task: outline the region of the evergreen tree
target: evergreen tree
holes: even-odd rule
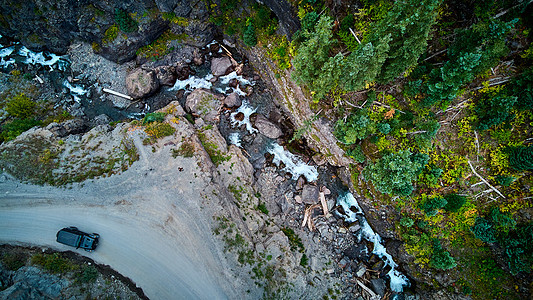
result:
[[[295,69],[294,76],[297,83],[302,84],[306,84],[312,87],[313,82],[319,77],[322,68],[329,59],[329,53],[332,42],[332,34],[331,29],[333,25],[331,18],[323,14],[315,27],[315,31],[308,40],[302,43],[297,52],[292,63]]]
[[[257,43],[257,38],[255,28],[251,20],[247,20],[247,25],[243,33],[243,41],[247,46],[252,47],[256,45]]]
[[[509,159],[509,165],[513,168],[517,170],[533,170],[533,146],[528,146],[526,147],[523,146],[511,148]]]
[[[421,157],[414,157],[409,150],[403,150],[396,153],[387,154],[373,164],[369,164],[363,171],[366,178],[371,181],[378,191],[388,194],[404,195],[408,195],[413,191],[412,181],[415,180],[422,169],[427,162],[422,160]]]
[[[125,11],[121,9],[117,8],[115,10],[115,21],[119,27],[122,32],[129,33],[134,32],[138,30],[138,25],[136,21],[132,19],[130,15]]]
[[[427,42],[431,28],[435,23],[437,14],[437,9],[442,0],[406,0],[404,1],[396,1],[392,10],[381,20],[374,27],[374,37],[382,37],[390,34],[392,39],[389,44],[388,58],[384,62],[379,78],[379,82],[386,83],[391,81],[410,67],[416,64],[418,59],[426,50]]]

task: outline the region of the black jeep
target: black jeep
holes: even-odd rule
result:
[[[83,249],[90,252],[96,248],[98,244],[99,239],[100,235],[95,233],[91,234],[88,234],[77,229],[77,227],[68,227],[62,229],[56,234],[57,242],[70,246]]]

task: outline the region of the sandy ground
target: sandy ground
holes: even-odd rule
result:
[[[195,158],[171,157],[169,146],[158,149],[155,153],[140,150],[141,158],[122,174],[74,185],[70,188],[43,187],[19,183],[0,173],[0,243],[45,246],[60,250],[72,250],[92,258],[99,263],[106,264],[133,280],[152,299],[239,299],[251,297],[244,292],[248,289],[242,281],[234,277],[223,255],[221,243],[212,235],[213,216],[220,207],[213,193],[214,186],[199,168]],[[59,244],[55,240],[55,233],[64,226],[75,226],[86,232],[95,232],[101,235],[100,244],[94,252],[90,253]]]

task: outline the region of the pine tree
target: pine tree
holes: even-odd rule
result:
[[[257,38],[256,34],[255,27],[251,21],[249,19],[247,22],[247,25],[243,33],[243,41],[247,46],[252,47],[256,45],[257,43]]]
[[[122,32],[129,33],[134,32],[138,30],[138,25],[136,21],[132,19],[130,15],[125,11],[121,9],[117,8],[115,10],[115,21],[119,27]]]
[[[526,147],[523,146],[511,148],[509,159],[509,165],[513,168],[517,170],[533,170],[533,146],[528,146]]]
[[[298,84],[303,84],[312,85],[314,81],[318,78],[322,71],[320,71],[329,59],[329,53],[332,43],[332,34],[331,29],[333,25],[331,18],[325,15],[323,15],[316,25],[314,34],[300,46],[294,58],[293,63],[294,69],[295,67],[294,77]]]
[[[364,176],[373,183],[377,190],[383,193],[390,194],[403,195],[407,196],[412,192],[413,188],[412,183],[417,177],[426,163],[427,163],[427,160],[423,161],[421,156],[412,155],[409,150],[403,150],[396,153],[387,154],[373,164],[369,164],[363,171]]]
[[[389,44],[388,56],[383,65],[379,78],[380,83],[386,83],[391,81],[410,67],[416,64],[418,59],[426,50],[427,42],[431,28],[435,23],[437,14],[437,9],[442,0],[407,0],[403,1],[396,1],[394,6],[387,16],[375,24],[373,37],[380,37],[390,35],[392,39]]]

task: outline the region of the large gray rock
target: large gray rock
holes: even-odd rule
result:
[[[241,106],[242,102],[238,94],[234,93],[229,94],[224,100],[224,105],[229,108],[236,108]]]
[[[263,116],[259,114],[257,114],[254,125],[258,130],[260,133],[270,138],[274,139],[279,138],[283,134],[280,128],[276,125]]]
[[[161,66],[154,69],[157,79],[161,85],[172,86],[175,84],[177,77],[175,70],[175,67],[169,66]]]
[[[218,58],[213,58],[211,62],[211,71],[213,75],[217,76],[221,76],[225,75],[232,66],[231,60],[227,57],[226,56]]]
[[[372,289],[377,294],[382,298],[384,296],[387,289],[385,280],[381,278],[374,278],[370,280]]]
[[[70,284],[67,280],[55,275],[48,274],[35,267],[21,267],[14,275],[12,279],[14,284],[0,293],[0,299],[59,299],[61,292]]]
[[[126,78],[126,88],[130,96],[137,99],[145,97],[155,92],[159,87],[159,82],[154,71],[149,70],[149,71],[138,68],[128,74]]]
[[[218,122],[217,119],[218,119],[219,111],[222,106],[222,99],[218,96],[207,90],[203,89],[195,89],[191,94],[187,96],[185,107],[190,113],[196,114],[202,118],[206,123],[214,124]]]
[[[319,194],[319,190],[317,186],[306,184],[308,185],[304,185],[302,193],[302,199],[303,203],[308,204],[316,204],[318,201]]]
[[[76,134],[84,132],[87,128],[87,124],[81,119],[77,118],[75,119],[68,120],[60,124],[53,122],[49,124],[46,128],[55,135],[60,137],[64,137],[71,134]]]

